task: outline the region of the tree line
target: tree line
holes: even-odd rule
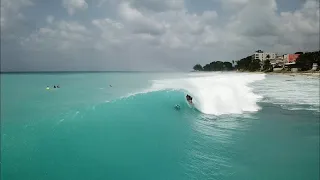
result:
[[[192,68],[196,71],[229,71],[234,69],[234,68],[231,62],[214,61],[210,63],[205,65],[206,66],[199,65],[201,64],[197,64]]]
[[[302,71],[306,71],[312,69],[313,63],[317,63],[320,67],[320,51],[315,51],[313,52],[307,52],[302,54],[297,58],[296,63],[296,65],[299,69],[300,67]]]
[[[248,57],[241,59],[237,61],[234,62],[236,62],[235,69],[242,71],[249,71],[251,72],[258,71],[262,70],[263,71],[269,72],[273,70],[273,68],[269,59],[265,60],[262,65],[260,59],[255,59],[251,57],[253,56],[248,56]],[[267,58],[269,58],[269,55],[267,55]]]
[[[260,60],[258,60],[252,59],[252,56],[248,56],[248,57],[242,59],[238,61],[232,61],[232,63],[230,62],[214,61],[210,63],[205,65],[206,66],[202,66],[199,64],[197,64],[192,68],[196,71],[229,71],[237,69],[237,70],[248,71],[255,71],[260,70]],[[270,61],[268,61],[270,65],[269,67],[271,66]]]
[[[248,56],[248,57],[243,58],[237,61],[236,62],[235,69],[243,71],[255,71],[260,70],[261,65],[260,64],[260,60],[258,59],[253,59],[252,56]]]
[[[192,68],[196,71],[229,71],[233,70],[248,71],[252,72],[255,71],[273,71],[273,67],[270,62],[270,60],[265,60],[261,65],[261,60],[252,58],[252,56],[248,56],[239,60],[230,62],[214,61],[209,64],[204,65],[206,66],[202,66],[199,64],[197,64]],[[299,52],[294,53],[296,54],[300,54],[296,61],[296,65],[295,67],[301,68],[302,71],[310,70],[312,68],[313,64],[314,63],[318,63],[319,67],[320,65],[320,51],[317,51],[313,52],[305,52],[307,53]],[[264,52],[260,50],[259,50],[256,52]]]

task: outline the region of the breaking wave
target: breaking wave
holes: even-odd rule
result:
[[[254,112],[260,109],[257,103],[262,97],[262,96],[255,94],[250,86],[250,83],[265,79],[265,74],[228,73],[193,73],[183,78],[170,79],[152,80],[151,88],[139,93],[147,93],[156,91],[173,90],[182,91],[183,93],[191,95],[196,109],[205,114],[219,115],[228,114],[241,114],[244,112]]]

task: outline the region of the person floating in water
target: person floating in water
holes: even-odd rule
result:
[[[55,88],[56,88],[55,84],[54,87]]]
[[[192,104],[192,100],[193,98],[189,95],[187,94],[186,98],[189,103]]]

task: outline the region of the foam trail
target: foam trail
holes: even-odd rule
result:
[[[299,76],[277,75],[273,75],[268,77],[265,81],[258,82],[254,84],[255,86],[255,91],[260,94],[264,96],[263,102],[265,102],[282,105],[283,108],[290,110],[299,110],[299,109],[320,111],[319,106],[320,108],[319,95],[320,97],[319,88],[320,83],[319,78],[315,78],[306,76]]]
[[[266,75],[262,74],[256,74],[234,73],[196,73],[189,76],[185,78],[176,79],[154,80],[151,88],[145,92],[174,89],[175,90],[181,90],[191,95],[196,108],[203,113],[208,114],[218,115],[227,114],[240,114],[247,111],[250,112],[258,111],[259,109],[258,105],[256,104],[262,97],[253,93],[251,88],[248,85],[253,82],[264,79]]]

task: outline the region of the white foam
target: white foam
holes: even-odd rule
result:
[[[255,91],[265,97],[264,102],[269,102],[275,104],[285,105],[284,108],[291,110],[296,110],[297,108],[301,109],[310,110],[319,110],[319,87],[320,83],[318,78],[310,78],[306,76],[298,76],[294,77],[282,75],[274,75],[272,76],[268,76],[265,81],[254,83]],[[307,107],[301,108],[301,105],[312,106],[308,108]],[[290,108],[286,108],[286,104],[290,106]]]
[[[259,109],[257,102],[262,97],[253,93],[251,88],[248,85],[253,82],[264,79],[266,75],[262,74],[256,74],[234,73],[195,73],[184,78],[174,79],[154,80],[151,89],[149,89],[145,92],[164,90],[171,89],[177,90],[181,90],[189,94],[193,97],[193,102],[196,108],[203,113],[208,114],[218,115],[227,114],[240,114],[247,111],[250,112],[258,111]]]
[[[201,73],[177,74],[161,75],[154,80],[155,77],[150,77],[151,84],[147,83],[142,90],[137,90],[119,98],[121,99],[140,94],[164,90],[179,90],[189,94],[193,97],[197,109],[206,114],[220,115],[225,114],[242,114],[247,111],[252,112],[258,111],[260,109],[257,104],[258,101],[267,102],[275,104],[280,104],[282,108],[290,110],[297,110],[297,108],[307,110],[311,110],[320,112],[319,97],[320,96],[319,87],[320,83],[318,78],[311,78],[307,76],[295,76],[295,77],[284,75],[267,75],[260,73],[229,73],[221,72],[209,73],[199,72]]]

